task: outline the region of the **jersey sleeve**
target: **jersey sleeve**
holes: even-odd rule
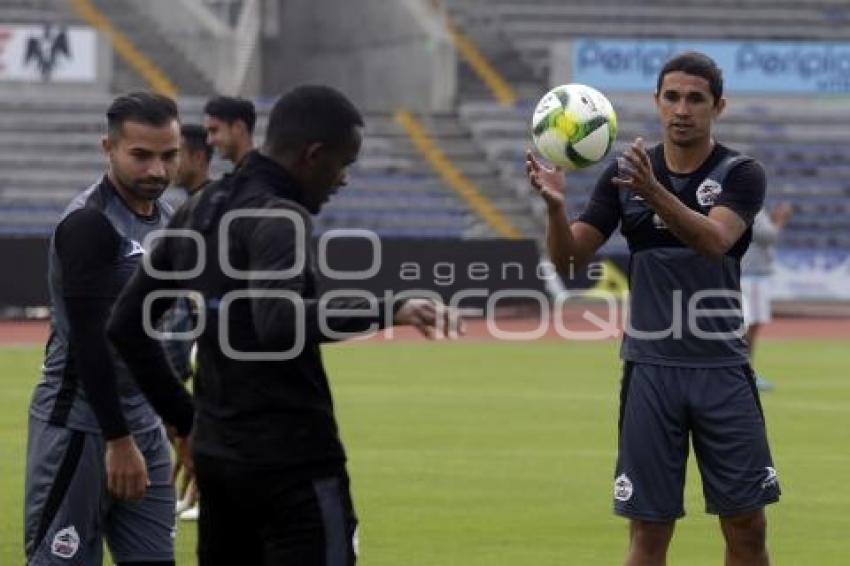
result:
[[[616,161],[609,165],[598,179],[587,206],[579,216],[577,220],[588,224],[594,227],[602,233],[606,239],[610,237],[619,224],[621,216],[621,207],[619,197],[619,189],[611,180],[617,173]]]
[[[732,210],[741,217],[748,226],[752,225],[756,216],[763,206],[766,192],[766,181],[764,169],[758,161],[747,161],[735,167],[729,172],[715,206],[723,206]]]
[[[120,250],[121,238],[107,218],[100,211],[84,208],[73,212],[60,222],[55,232],[54,243],[62,273],[62,292],[64,297],[115,297],[117,293],[112,284],[114,262]]]
[[[111,284],[114,261],[120,249],[120,237],[104,215],[94,209],[82,209],[72,213],[61,222],[56,231],[54,241],[62,276],[62,291],[70,330],[69,345],[81,384],[106,440],[122,437],[129,433],[121,407],[116,382],[115,367],[111,356],[103,354],[109,350],[104,327],[116,293]]]
[[[341,297],[321,301],[312,297],[308,290],[308,281],[312,281],[311,264],[310,229],[305,218],[303,222],[271,218],[260,220],[248,230],[244,230],[250,271],[255,272],[292,271],[287,277],[253,277],[249,289],[263,293],[286,292],[291,299],[253,298],[251,304],[255,332],[260,341],[271,349],[289,350],[302,339],[304,344],[311,345],[338,340],[334,333],[355,334],[383,328],[390,322],[384,317],[386,300],[359,296]],[[393,304],[393,312],[399,308],[401,304]]]

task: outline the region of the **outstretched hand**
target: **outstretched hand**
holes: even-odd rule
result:
[[[770,215],[771,220],[778,228],[782,229],[787,223],[795,211],[792,204],[788,202],[782,202],[771,210]]]
[[[457,338],[465,333],[465,324],[458,309],[425,299],[409,299],[397,310],[394,321],[397,325],[412,325],[421,333],[429,339]]]
[[[630,190],[643,197],[659,189],[660,185],[655,177],[650,159],[643,145],[643,139],[638,137],[621,157],[617,157],[618,169],[617,176],[611,180],[622,189]]]
[[[565,199],[564,195],[566,186],[566,180],[563,170],[559,167],[547,167],[539,162],[530,150],[526,151],[526,171],[531,185],[544,200],[550,211],[559,210],[564,206]]]

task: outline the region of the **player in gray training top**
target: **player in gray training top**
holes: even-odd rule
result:
[[[744,320],[747,327],[746,341],[748,345],[751,365],[753,364],[756,342],[761,325],[772,321],[771,308],[772,297],[770,281],[775,267],[775,248],[781,232],[793,213],[793,207],[788,202],[777,205],[769,214],[766,209],[762,209],[754,220],[752,244],[742,259],[742,272],[741,285],[743,297]],[[772,383],[756,373],[756,383],[760,390],[767,391],[774,389]]]
[[[749,363],[740,308],[740,259],[750,243],[752,222],[764,200],[765,178],[761,164],[714,141],[711,127],[724,108],[721,72],[710,58],[692,51],[672,58],[660,71],[655,99],[663,130],[663,142],[647,151],[639,137],[619,160],[603,171],[584,213],[571,226],[565,216],[564,177],[560,171],[545,168],[529,153],[527,160],[529,179],[548,205],[548,251],[561,270],[587,263],[619,224],[630,248],[630,319],[620,351],[625,364],[621,395],[619,448],[613,491],[615,512],[630,519],[630,544],[626,561],[628,565],[663,565],[676,520],[684,515],[683,495],[690,436],[701,472],[707,512],[718,514],[726,543],[726,565],[757,566],[768,564],[764,506],[779,499],[779,486],[768,446],[761,407]]]
[[[53,311],[42,380],[36,386],[30,409],[25,496],[25,550],[29,565],[101,565],[104,535],[116,563],[122,566],[135,563],[173,565],[174,490],[170,480],[171,456],[161,421],[106,340],[105,327],[112,304],[144,254],[142,243],[150,232],[165,227],[172,211],[158,200],[177,168],[180,133],[176,105],[167,97],[146,93],[134,93],[116,98],[107,112],[108,132],[102,143],[110,165],[102,179],[76,197],[67,208],[53,234],[49,254],[48,280]],[[166,419],[183,437],[189,433],[193,414],[185,408],[181,415],[166,410]],[[183,388],[174,380],[175,396]]]

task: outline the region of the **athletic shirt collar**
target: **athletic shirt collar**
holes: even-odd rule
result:
[[[303,205],[303,191],[291,173],[278,163],[254,149],[245,158],[236,175],[250,175],[260,177],[272,188],[275,195],[280,197]]]
[[[655,149],[657,156],[654,171],[658,180],[669,189],[679,194],[680,190],[676,190],[677,186],[682,189],[692,183],[689,181],[701,181],[716,166],[718,162],[726,152],[724,147],[719,143],[715,142],[714,146],[709,154],[700,166],[690,173],[684,174],[671,172],[667,167],[663,144],[659,143]]]
[[[138,213],[129,206],[106,174],[104,174],[100,184],[103,191],[115,198],[121,205],[142,222],[153,224],[158,223],[160,219],[160,209],[158,199],[153,202],[153,213],[150,215],[143,215]]]

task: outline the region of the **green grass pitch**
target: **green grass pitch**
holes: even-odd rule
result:
[[[625,523],[611,514],[612,471],[615,449],[619,369],[614,343],[474,343],[463,344],[373,343],[334,346],[324,349],[342,432],[349,452],[353,491],[361,523],[361,563],[371,566],[613,565],[621,562],[626,542]],[[759,352],[758,369],[776,384],[776,390],[763,395],[772,446],[784,492],[782,503],[769,509],[769,542],[775,564],[847,565],[850,493],[846,487],[850,461],[850,373],[850,351],[846,342],[764,342]],[[0,397],[0,564],[23,564],[21,546],[22,498],[28,400],[39,369],[41,348],[8,348],[0,351],[3,393]],[[715,519],[704,514],[698,475],[691,460],[686,497],[688,516],[678,525],[669,563],[696,566],[722,564],[722,545]],[[194,565],[194,525],[179,524],[178,564]]]

